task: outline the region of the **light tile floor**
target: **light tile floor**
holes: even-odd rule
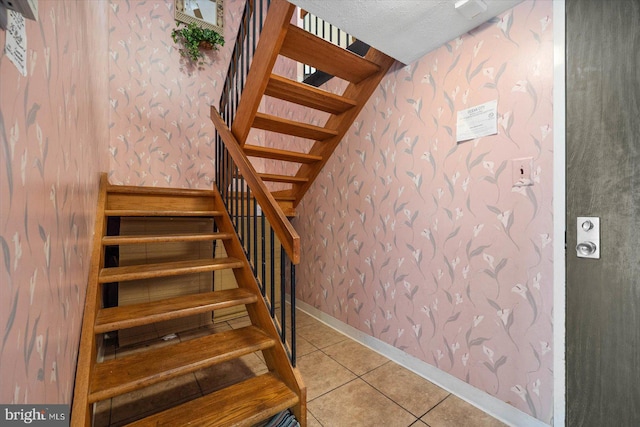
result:
[[[298,365],[307,388],[308,427],[336,427],[381,426],[388,427],[423,426],[439,427],[480,426],[504,426],[501,422],[419,376],[356,342],[299,310],[297,315]],[[238,360],[206,369],[154,386],[99,403],[96,408],[96,426],[120,426],[139,418],[201,395],[217,390],[246,377],[263,373],[267,370],[260,353],[255,353]],[[214,330],[216,332],[248,325],[247,319],[236,319],[206,328],[179,334],[180,341],[191,339]],[[158,341],[118,349],[110,348],[106,354],[106,358],[118,357],[138,351],[143,347],[170,345],[170,342]]]

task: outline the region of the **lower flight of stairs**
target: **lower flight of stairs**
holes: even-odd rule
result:
[[[98,205],[92,260],[82,331],[71,419],[71,426],[92,425],[92,404],[255,352],[262,351],[268,372],[134,422],[135,426],[167,425],[250,426],[265,420],[289,407],[300,423],[306,426],[306,391],[298,371],[292,367],[263,299],[237,236],[217,190],[204,191],[112,186],[103,174]],[[97,360],[104,333],[209,312],[238,305],[245,305],[252,325],[156,348],[101,362]],[[237,288],[175,297],[154,302],[104,308],[102,286],[116,282],[125,287],[129,281],[210,272],[231,268],[238,284]],[[106,246],[157,243],[170,245],[177,242],[220,241],[225,247],[227,257],[184,260],[176,259],[167,262],[104,268],[104,255]],[[106,221],[108,217],[191,218],[212,218],[216,228],[207,234],[189,234],[106,236]]]

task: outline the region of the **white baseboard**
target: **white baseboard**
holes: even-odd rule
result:
[[[548,425],[537,419],[461,380],[386,343],[336,319],[329,315],[299,300],[296,300],[296,307],[309,315],[367,347],[428,380],[510,426],[525,427],[542,427]]]

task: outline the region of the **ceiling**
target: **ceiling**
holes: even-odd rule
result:
[[[410,64],[432,50],[461,35],[518,4],[523,0],[290,0],[291,2],[341,29],[399,61],[405,64]],[[469,20],[456,10],[455,3],[466,1],[471,4],[479,1],[487,5],[487,10]]]

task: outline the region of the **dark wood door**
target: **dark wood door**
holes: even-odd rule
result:
[[[640,426],[640,0],[566,0],[567,46],[567,330],[567,426]],[[601,222],[601,258],[597,260],[578,258],[575,253],[577,216],[598,216]]]

